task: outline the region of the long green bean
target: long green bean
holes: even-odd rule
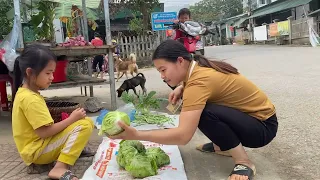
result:
[[[147,114],[136,115],[135,118],[134,122],[137,126],[141,125],[150,124],[155,124],[159,126],[164,126],[165,123],[168,123],[174,125],[173,120],[171,118],[164,115],[158,115],[149,113]]]

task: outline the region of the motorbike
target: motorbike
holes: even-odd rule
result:
[[[183,23],[180,22],[176,24],[172,25],[169,25],[169,27],[180,30],[183,34],[183,36],[178,38],[177,41],[181,42],[191,54],[195,54],[204,55],[204,43],[201,39],[201,36],[206,35],[208,31],[206,27],[203,25],[197,22],[191,21],[187,21]]]

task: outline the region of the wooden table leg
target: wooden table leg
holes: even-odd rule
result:
[[[87,62],[88,66],[88,73],[91,78],[92,76],[92,59],[90,56],[87,60],[88,64]],[[89,88],[90,92],[90,97],[93,97],[93,86],[90,86],[90,90]]]

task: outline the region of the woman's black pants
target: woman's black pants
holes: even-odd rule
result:
[[[237,146],[241,143],[243,146],[251,148],[257,148],[262,147],[266,145],[272,141],[276,135],[278,127],[277,117],[274,115],[264,121],[261,121],[239,110],[224,106],[214,104],[210,103],[207,103],[202,113],[198,127],[207,137],[223,151],[229,150]]]

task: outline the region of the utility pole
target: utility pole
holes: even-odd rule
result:
[[[249,28],[250,36],[251,41],[254,41],[253,26],[253,19],[251,18],[249,18],[249,27],[250,29]],[[248,12],[247,12],[249,17],[252,15],[252,0],[248,0]]]
[[[116,96],[115,86],[114,69],[113,53],[110,48],[108,51],[108,55],[109,73],[110,88],[111,100],[111,106],[112,110],[116,110],[117,109]],[[110,25],[109,6],[109,0],[104,0],[104,9],[105,19],[106,37],[106,41],[107,45],[112,45],[111,32]]]
[[[14,0],[14,8],[15,16],[14,14],[15,18],[16,22],[15,22],[18,28],[18,46],[19,48],[23,48],[24,47],[23,38],[22,27],[21,20],[20,5],[20,1],[18,0]]]
[[[83,35],[86,41],[89,41],[88,30],[88,24],[87,13],[86,9],[87,11],[86,4],[86,0],[82,0],[82,4],[83,20],[83,31],[84,29]]]

